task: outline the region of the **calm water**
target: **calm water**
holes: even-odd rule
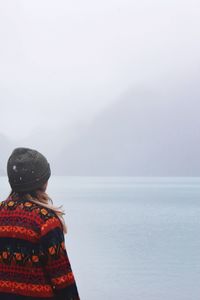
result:
[[[63,204],[66,214],[66,220],[68,227],[68,234],[65,238],[66,246],[82,300],[114,300],[118,299],[131,300],[197,300],[200,296],[200,178],[141,178],[119,177],[52,177],[49,182],[48,191],[57,206]],[[6,178],[0,178],[0,192],[3,200],[9,191]]]

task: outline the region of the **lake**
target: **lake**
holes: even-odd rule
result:
[[[52,176],[49,181],[48,192],[56,205],[63,205],[66,212],[65,218],[68,228],[68,233],[65,237],[65,243],[80,294],[81,300],[114,300],[118,299],[133,300],[198,300],[200,295],[200,178],[146,178],[124,177],[76,177]],[[0,190],[1,200],[5,199],[10,190],[6,177],[0,177]]]

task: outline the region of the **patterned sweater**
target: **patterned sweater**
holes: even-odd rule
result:
[[[28,200],[22,199],[13,200],[10,198],[0,202],[0,299],[5,300],[67,300],[80,300],[75,280],[68,257],[65,245],[64,234],[62,228],[62,223],[53,210],[46,208]]]

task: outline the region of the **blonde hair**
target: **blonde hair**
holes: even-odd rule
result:
[[[45,191],[41,189],[38,189],[38,190],[27,192],[20,193],[12,191],[11,192],[9,196],[10,197],[13,199],[15,198],[19,198],[21,196],[26,199],[31,201],[39,205],[41,205],[54,211],[59,218],[62,224],[64,234],[68,233],[67,232],[67,227],[65,223],[65,221],[63,217],[65,214],[64,210],[62,205],[57,207],[55,205],[54,207],[53,201]]]

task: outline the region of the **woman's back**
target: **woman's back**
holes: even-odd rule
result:
[[[19,198],[14,200],[10,197],[0,203],[0,299],[6,300],[51,299],[79,300],[79,296],[71,267],[66,250],[63,230],[61,221],[54,211],[41,205],[39,205],[25,198]]]

